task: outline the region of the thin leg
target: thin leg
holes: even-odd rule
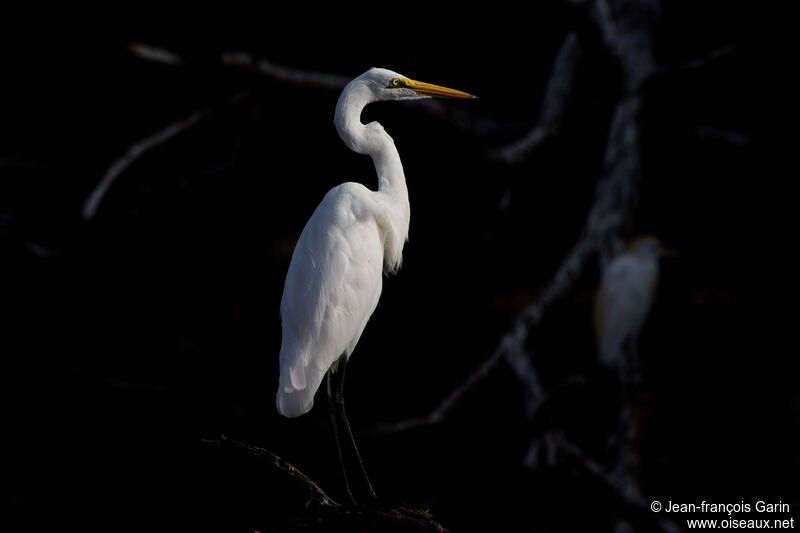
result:
[[[334,397],[333,396],[331,382],[332,371],[329,371],[326,376],[327,380],[327,391],[329,402],[329,410],[331,422],[336,444],[337,452],[347,493],[352,503],[355,505],[356,501],[351,491],[349,483],[341,444],[339,438],[338,424],[336,418]]]
[[[346,357],[342,356],[339,360],[336,369],[333,373],[333,399],[346,432],[350,440],[356,458],[365,482],[367,488],[372,499],[377,499],[375,492],[369,479],[354,438],[346,413],[343,394],[346,363]]]

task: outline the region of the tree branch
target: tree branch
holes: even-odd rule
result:
[[[213,446],[227,446],[244,451],[260,459],[264,459],[271,463],[276,467],[305,485],[309,490],[313,501],[325,507],[331,507],[340,505],[331,498],[312,480],[305,474],[279,456],[268,450],[246,443],[229,439],[222,434],[219,440],[202,440],[205,444]]]
[[[636,517],[629,517],[631,521],[640,521],[655,522],[658,530],[664,533],[678,533],[683,530],[674,522],[660,515],[655,515],[651,509],[649,501],[636,484],[623,482],[601,464],[592,458],[586,455],[580,447],[571,442],[559,431],[551,430],[547,440],[553,448],[549,453],[554,456],[560,455],[580,466],[586,474],[598,481],[622,503],[624,507],[635,511]]]
[[[229,447],[243,451],[257,458],[266,460],[282,471],[304,484],[310,491],[314,506],[307,506],[307,513],[284,524],[276,527],[273,531],[304,531],[308,532],[345,531],[414,531],[434,533],[447,533],[446,529],[434,519],[428,511],[415,509],[379,500],[355,505],[340,505],[331,498],[309,477],[279,456],[268,450],[246,443],[230,439],[222,435],[219,440],[202,440],[207,445]]]
[[[382,434],[398,432],[434,425],[442,422],[456,406],[460,400],[488,375],[503,355],[502,347],[498,347],[495,351],[458,386],[454,389],[432,410],[426,415],[399,421],[379,424],[367,431],[372,434]]]
[[[173,51],[146,43],[138,42],[129,43],[128,49],[129,53],[143,60],[172,66],[185,64],[184,58]]]
[[[329,91],[339,91],[350,81],[349,77],[336,74],[294,68],[272,62],[264,58],[259,58],[246,51],[222,51],[219,56],[219,64],[227,68],[245,70],[281,83],[307,88]],[[476,138],[482,139],[500,133],[506,127],[491,119],[477,114],[469,110],[456,108],[451,105],[444,105],[434,99],[429,99],[414,107],[450,124],[457,130]],[[133,42],[128,47],[129,52],[142,60],[171,66],[184,66],[187,62],[178,52],[141,42]]]
[[[223,66],[248,70],[270,78],[278,82],[305,87],[333,91],[342,90],[351,79],[340,75],[292,68],[276,64],[265,59],[258,59],[248,52],[239,51],[229,52],[221,52],[220,61]]]
[[[427,511],[417,510],[377,501],[371,503],[353,506],[323,507],[302,517],[290,521],[274,530],[278,532],[289,532],[302,531],[308,533],[326,533],[332,531],[370,531],[393,532],[449,533],[446,528],[434,520]]]
[[[170,124],[153,134],[129,146],[125,154],[110,165],[99,182],[89,195],[83,205],[82,214],[85,221],[91,220],[95,215],[101,203],[111,187],[120,176],[145,155],[154,149],[168,142],[193,127],[213,111],[210,107],[195,112]]]
[[[633,217],[638,201],[638,193],[642,175],[640,148],[639,112],[642,104],[641,86],[655,66],[650,47],[651,43],[647,35],[626,35],[624,31],[647,32],[647,27],[639,28],[627,20],[612,20],[612,9],[602,0],[595,10],[595,22],[600,26],[606,42],[623,66],[623,72],[628,90],[623,92],[612,114],[604,156],[602,172],[596,186],[594,199],[579,239],[568,253],[538,299],[527,305],[517,316],[510,330],[502,336],[497,347],[462,384],[451,391],[434,409],[424,416],[379,426],[383,431],[411,429],[442,422],[464,396],[486,377],[501,358],[507,362],[525,392],[526,412],[529,416],[537,411],[545,394],[525,343],[551,305],[569,291],[582,272],[585,265],[594,254],[599,254],[601,267],[621,248],[624,235]],[[645,47],[630,52],[626,47],[635,45]],[[647,16],[647,7],[644,14],[637,12],[636,16]]]
[[[583,49],[575,32],[569,32],[566,37],[555,59],[553,69],[546,87],[540,110],[540,115],[533,127],[525,135],[513,142],[490,152],[490,157],[508,164],[519,164],[527,159],[549,139],[560,131],[568,100],[573,92],[578,65],[583,54]]]

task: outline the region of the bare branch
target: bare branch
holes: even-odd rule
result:
[[[349,77],[336,74],[294,68],[272,62],[264,58],[259,58],[246,51],[223,51],[219,57],[220,64],[226,68],[245,70],[281,83],[307,88],[329,91],[340,91],[350,81]],[[500,133],[505,127],[496,121],[468,110],[456,108],[431,99],[421,103],[415,107],[451,124],[457,130],[473,137],[482,139]],[[181,55],[173,51],[145,43],[137,42],[129,44],[129,52],[143,60],[166,65],[179,66],[187,63]]]
[[[173,51],[164,48],[141,42],[134,42],[129,44],[128,51],[133,55],[144,60],[167,65],[183,65],[185,62],[181,56]]]
[[[582,272],[584,266],[604,241],[614,238],[620,230],[621,222],[625,217],[620,216],[620,211],[627,213],[633,206],[632,200],[639,181],[630,172],[630,165],[626,164],[624,170],[615,170],[620,152],[628,156],[627,151],[609,148],[606,153],[610,169],[597,186],[594,203],[587,219],[582,237],[568,253],[538,299],[526,306],[518,315],[512,328],[501,338],[497,348],[466,380],[447,395],[437,407],[425,416],[379,426],[382,432],[399,431],[439,423],[452,411],[458,401],[487,376],[501,358],[505,360],[514,373],[526,394],[526,410],[529,414],[536,412],[543,395],[542,387],[525,344],[533,328],[537,326],[550,306],[569,291]],[[620,189],[627,194],[620,194]],[[619,205],[621,199],[624,203]]]
[[[321,507],[271,530],[277,532],[291,532],[302,531],[308,533],[338,531],[395,531],[429,533],[447,533],[447,529],[439,523],[426,511],[399,506],[379,500],[365,504]]]
[[[661,73],[669,73],[696,69],[704,67],[736,52],[736,46],[730,45],[712,51],[704,56],[689,61],[683,64],[672,67],[668,67],[661,70]]]
[[[489,357],[482,363],[458,386],[451,391],[428,415],[391,423],[380,424],[373,429],[373,433],[382,433],[403,431],[441,423],[456,406],[459,401],[479,383],[488,376],[490,372],[501,359],[506,361],[523,389],[526,399],[526,414],[532,419],[546,395],[525,344],[532,328],[538,325],[547,308],[566,292],[577,278],[584,264],[593,249],[589,242],[584,239],[577,243],[569,255],[565,259],[540,298],[525,307],[518,315],[512,328],[501,337],[498,345]]]
[[[222,435],[219,440],[202,440],[207,445],[231,447],[245,452],[257,458],[266,460],[287,474],[303,483],[310,491],[313,505],[306,505],[306,514],[275,527],[274,531],[373,531],[393,531],[398,530],[437,533],[447,533],[447,529],[436,521],[428,511],[411,508],[380,500],[350,505],[340,505],[331,498],[309,477],[279,456],[268,450],[246,443],[229,439]]]
[[[194,126],[213,111],[210,107],[195,112],[170,124],[153,134],[131,145],[123,156],[112,163],[98,184],[91,192],[84,204],[82,211],[84,220],[91,220],[95,215],[102,201],[111,187],[120,176],[147,153],[171,140]],[[341,76],[294,69],[274,64],[263,59],[257,60],[250,54],[243,52],[223,52],[221,56],[221,62],[224,66],[247,69],[272,78],[280,82],[328,90],[338,90],[345,86],[349,80]],[[133,42],[128,47],[130,53],[143,60],[166,65],[177,66],[185,64],[183,57],[174,51],[141,42]],[[231,100],[236,102],[237,95]]]
[[[229,446],[246,452],[256,457],[267,460],[290,476],[300,481],[308,488],[311,493],[312,500],[321,505],[327,507],[331,507],[340,505],[331,498],[312,480],[302,472],[279,456],[268,450],[246,443],[230,439],[221,434],[220,440],[203,440],[203,443],[214,446]]]
[[[751,136],[743,132],[729,129],[719,128],[708,125],[698,125],[695,129],[694,134],[699,140],[706,141],[719,142],[736,146],[744,146],[750,143],[752,140]]]
[[[378,424],[368,432],[374,434],[383,434],[404,431],[437,424],[443,421],[455,407],[460,400],[490,373],[503,354],[503,348],[499,347],[457,387],[453,390],[431,411],[427,415],[391,423]]]
[[[545,90],[540,112],[540,116],[530,131],[519,139],[503,147],[496,149],[490,153],[490,157],[508,164],[517,164],[525,160],[543,144],[560,130],[568,99],[573,91],[578,64],[583,54],[583,49],[575,32],[569,32],[566,37],[556,57],[551,75]]]
[[[291,68],[271,62],[265,59],[256,59],[252,54],[241,51],[235,52],[223,52],[220,57],[221,64],[228,67],[246,69],[271,78],[279,82],[306,87],[333,91],[342,89],[351,79],[338,75]]]
[[[603,174],[597,185],[595,200],[584,228],[584,240],[589,248],[598,251],[601,267],[617,252],[632,220],[638,201],[638,193],[643,171],[641,157],[639,116],[643,101],[643,84],[657,69],[652,50],[651,26],[660,11],[660,2],[656,0],[633,2],[626,0],[597,0],[593,5],[593,20],[600,31],[607,47],[620,63],[623,91],[612,115],[604,157]],[[556,429],[551,429],[531,442],[524,464],[530,468],[537,468],[540,454],[545,453],[551,466],[559,455],[564,455],[581,465],[586,473],[599,480],[625,505],[624,520],[629,525],[624,529],[631,530],[630,524],[639,521],[656,522],[658,530],[668,533],[681,531],[677,524],[660,516],[654,516],[642,491],[640,481],[641,440],[644,419],[643,402],[645,396],[640,388],[641,378],[638,368],[638,354],[634,349],[629,355],[630,361],[625,370],[618,370],[625,400],[619,414],[617,426],[610,442],[613,454],[611,467],[607,468],[587,455],[580,447],[570,442]]]
[[[483,379],[502,357],[508,364],[526,393],[526,413],[536,413],[544,395],[532,358],[525,345],[527,340],[551,305],[570,290],[588,261],[594,254],[598,254],[602,266],[620,249],[624,234],[633,217],[637,203],[642,171],[639,144],[639,112],[642,104],[641,85],[655,67],[649,40],[638,35],[629,38],[620,33],[620,27],[627,30],[631,25],[612,20],[609,6],[602,0],[598,4],[597,24],[601,25],[620,62],[625,63],[624,68],[630,90],[623,93],[612,114],[604,156],[603,170],[596,186],[594,199],[579,239],[568,253],[538,299],[527,305],[518,315],[512,328],[501,338],[497,348],[462,384],[449,393],[439,405],[426,416],[381,426],[387,428],[407,429],[441,422],[461,398]],[[644,45],[644,49],[629,52],[624,48],[635,44]]]
[[[220,54],[220,64],[226,67],[247,70],[272,79],[279,82],[300,86],[326,90],[341,90],[350,80],[343,76],[293,68],[277,64],[262,58],[257,58],[248,52],[240,51],[227,51]],[[128,45],[129,52],[142,60],[167,65],[177,66],[186,64],[184,58],[175,51],[142,42],[134,42]]]
[[[187,116],[170,124],[153,134],[131,145],[123,156],[118,159],[107,169],[99,183],[91,192],[84,204],[82,212],[84,220],[89,220],[94,217],[100,204],[111,187],[118,178],[136,162],[152,150],[166,143],[194,126],[213,111],[210,107],[194,112]]]
[[[0,168],[7,168],[21,170],[31,172],[42,172],[40,173],[52,172],[56,168],[50,165],[39,161],[27,160],[11,157],[0,156]]]
[[[563,434],[557,431],[551,430],[547,438],[550,445],[556,448],[549,453],[556,455],[561,455],[581,466],[584,472],[600,482],[621,502],[627,507],[636,511],[639,515],[655,522],[659,531],[666,533],[677,533],[683,530],[676,523],[659,515],[654,515],[650,507],[650,502],[635,483],[626,483],[609,471],[601,464],[585,454],[581,448],[568,440]]]

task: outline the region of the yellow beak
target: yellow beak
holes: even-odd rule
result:
[[[478,98],[473,95],[458,90],[405,78],[401,78],[400,80],[403,86],[413,90],[419,95],[432,97],[456,99],[467,99]]]

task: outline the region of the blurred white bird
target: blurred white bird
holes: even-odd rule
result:
[[[610,261],[602,274],[601,282],[595,299],[594,318],[599,360],[602,364],[615,369],[624,369],[635,362],[638,338],[655,299],[659,278],[659,259],[667,255],[675,255],[674,251],[665,247],[656,236],[642,236],[631,241],[623,252]],[[625,356],[626,350],[633,355],[629,358]]]
[[[412,80],[390,70],[373,68],[350,82],[343,91],[336,106],[334,123],[341,138],[352,151],[371,156],[377,172],[379,190],[373,191],[358,183],[344,183],[330,190],[315,211],[299,237],[287,274],[281,305],[282,331],[279,384],[276,401],[278,411],[286,417],[297,417],[312,409],[315,394],[326,374],[332,422],[348,495],[354,500],[347,477],[337,422],[344,425],[372,498],[374,492],[361,462],[344,409],[343,387],[346,364],[378,302],[381,293],[383,272],[394,272],[400,267],[403,247],[409,231],[410,210],[408,193],[400,157],[392,139],[378,122],[363,124],[359,118],[363,109],[370,102],[431,97],[454,98],[475,98],[467,93]]]

